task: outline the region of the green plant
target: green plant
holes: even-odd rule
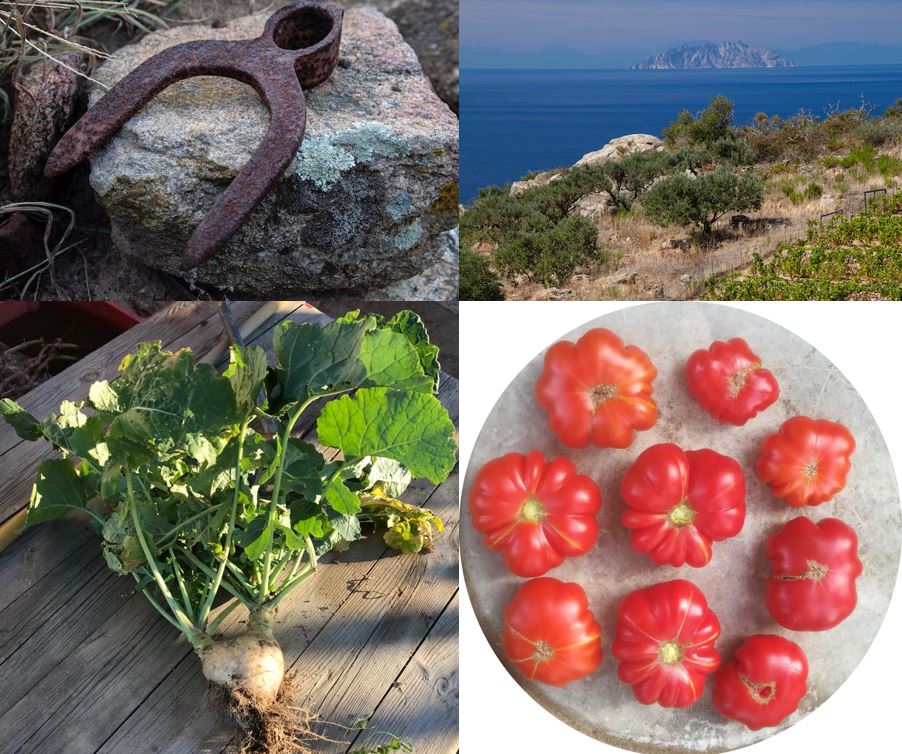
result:
[[[485,257],[463,247],[460,251],[459,291],[460,300],[480,301],[499,301],[504,299],[498,277]]]
[[[616,160],[610,160],[599,165],[577,168],[569,178],[579,190],[575,193],[583,195],[600,190],[607,194],[614,208],[629,211],[636,200],[640,198],[654,181],[667,172],[671,166],[671,159],[666,155],[655,150],[642,153],[631,154]]]
[[[692,145],[702,145],[711,147],[721,140],[731,140],[733,136],[732,132],[734,108],[733,102],[721,94],[711,100],[707,108],[695,115],[684,109],[678,116],[677,120],[664,129],[665,140],[673,146]]]
[[[48,441],[61,455],[41,464],[28,507],[29,527],[76,510],[90,517],[101,533],[104,558],[111,569],[134,580],[151,605],[189,640],[200,658],[204,676],[263,719],[280,689],[284,672],[281,650],[273,636],[272,613],[291,591],[316,573],[318,560],[330,550],[343,549],[361,537],[361,520],[389,526],[385,542],[406,552],[429,548],[439,521],[429,512],[398,501],[413,477],[444,481],[456,462],[454,425],[435,395],[439,378],[438,354],[417,314],[403,311],[388,321],[354,312],[326,325],[282,323],[273,334],[274,366],[260,347],[232,348],[230,364],[224,374],[196,361],[191,351],[163,352],[159,343],[145,343],[123,360],[117,380],[92,384],[86,401],[64,401],[59,412],[39,421],[11,400],[0,401],[0,413],[23,439]],[[224,618],[239,605],[249,611],[246,632],[227,640],[216,635]],[[294,435],[314,405],[323,402],[315,428],[326,455]],[[276,433],[266,436],[252,426],[260,419],[276,424]],[[214,606],[225,599],[227,603],[214,617]]]
[[[737,174],[725,168],[721,167],[713,171],[694,178],[681,174],[674,175],[656,184],[646,195],[643,202],[646,212],[659,224],[698,225],[707,236],[711,234],[713,224],[729,211],[741,212],[760,209],[763,202],[764,184],[749,173]]]
[[[500,247],[494,257],[495,262],[503,273],[508,275],[520,273],[531,274],[545,285],[564,285],[578,265],[598,260],[596,228],[587,220],[579,216],[566,217],[546,234],[522,233]]]

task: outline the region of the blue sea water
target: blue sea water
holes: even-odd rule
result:
[[[465,69],[461,72],[461,200],[468,203],[481,187],[515,181],[528,172],[571,164],[586,153],[600,148],[612,138],[632,133],[660,134],[682,109],[698,112],[717,94],[724,94],[735,102],[737,124],[751,122],[759,111],[787,117],[805,109],[820,117],[833,107],[847,108],[860,106],[862,99],[880,112],[902,97],[902,66],[846,66],[778,69],[678,71],[582,70],[487,70]]]

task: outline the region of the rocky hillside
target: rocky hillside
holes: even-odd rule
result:
[[[633,70],[706,69],[796,67],[793,62],[770,50],[758,47],[752,47],[740,41],[734,42],[691,44],[677,47],[632,66]]]

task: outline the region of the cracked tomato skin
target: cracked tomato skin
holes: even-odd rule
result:
[[[568,458],[560,457],[547,461],[540,451],[534,450],[528,454],[512,453],[490,461],[478,472],[469,497],[469,503],[474,528],[484,535],[484,544],[502,555],[509,570],[521,577],[539,576],[562,563],[565,558],[583,555],[594,545],[598,532],[597,515],[602,503],[601,494],[597,486],[589,477],[578,474],[575,466]]]
[[[712,559],[712,542],[734,537],[743,527],[746,511],[745,498],[746,488],[744,474],[740,465],[733,459],[710,450],[685,451],[673,444],[659,444],[646,449],[626,473],[621,484],[621,495],[627,506],[621,517],[622,522],[631,532],[631,545],[637,552],[646,553],[658,564],[704,566]]]
[[[847,475],[851,467],[851,456],[855,449],[855,440],[847,428],[838,423],[798,416],[785,421],[778,431],[765,439],[756,464],[756,471],[760,479],[767,484],[774,495],[785,500],[790,506],[818,505],[828,501],[844,488]]]
[[[799,517],[790,521],[767,539],[766,552],[771,564],[771,574],[766,583],[766,601],[769,612],[779,625],[797,631],[818,631],[830,629],[842,622],[853,612],[857,604],[856,579],[864,570],[857,554],[858,539],[854,530],[839,519],[827,518],[816,524],[806,517]]]
[[[644,704],[656,703],[663,707],[687,707],[701,696],[707,676],[717,669],[720,659],[715,643],[720,634],[720,624],[715,614],[709,608],[704,594],[691,581],[673,580],[633,591],[625,597],[618,608],[616,634],[611,653],[619,660],[618,675],[621,681],[630,685],[637,700]]]
[[[795,711],[807,691],[808,662],[803,650],[793,642],[777,635],[755,635],[747,638],[737,650],[734,659],[724,664],[715,675],[713,689],[713,705],[722,716],[741,723],[752,730],[775,726]]]
[[[587,332],[575,342],[563,341],[554,344],[546,353],[543,371],[536,385],[536,398],[548,415],[549,425],[563,444],[573,448],[583,448],[592,443],[600,447],[626,448],[632,443],[634,432],[651,428],[657,420],[658,412],[652,393],[657,371],[647,354],[636,346],[625,346],[622,340],[610,330],[597,328]]]
[[[531,580],[521,586],[504,611],[503,649],[506,655],[528,678],[553,686],[560,686],[585,677],[596,671],[602,662],[601,627],[590,611],[585,591],[577,583],[565,583],[553,578],[545,577]]]
[[[699,349],[691,355],[686,366],[686,375],[690,394],[712,417],[723,423],[740,426],[774,403],[779,395],[779,385],[774,375],[769,370],[762,368],[760,358],[752,352],[746,341],[737,337],[725,342],[716,341],[707,349]]]

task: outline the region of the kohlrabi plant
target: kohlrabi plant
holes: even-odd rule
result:
[[[99,528],[106,563],[118,573],[130,576],[158,612],[189,639],[200,659],[205,677],[263,713],[279,694],[284,675],[283,654],[273,635],[273,612],[288,594],[316,572],[318,558],[361,538],[361,522],[383,529],[386,544],[408,554],[430,549],[442,523],[431,512],[398,500],[414,476],[439,484],[456,463],[455,427],[436,396],[439,380],[438,353],[418,315],[405,311],[388,320],[355,312],[326,325],[282,323],[273,333],[274,366],[261,347],[232,347],[229,367],[221,374],[186,350],[168,354],[158,343],[144,343],[122,361],[117,379],[92,384],[86,401],[64,401],[59,412],[39,421],[10,399],[0,402],[3,417],[24,440],[47,439],[62,456],[41,464],[28,508],[27,525],[58,518],[75,509],[89,515]],[[331,454],[295,436],[301,417],[321,401],[316,438]],[[229,639],[216,635],[223,618],[240,606],[249,612],[245,632]]]

